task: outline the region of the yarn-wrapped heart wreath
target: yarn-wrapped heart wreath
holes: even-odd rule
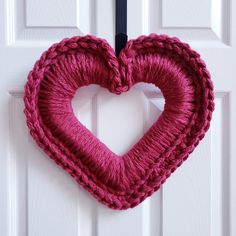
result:
[[[208,129],[214,107],[213,85],[210,79],[210,75],[198,53],[192,50],[189,46],[178,39],[162,35],[152,34],[148,36],[142,36],[134,40],[130,40],[117,58],[111,46],[104,40],[91,36],[76,37],[65,39],[51,46],[36,63],[28,77],[28,81],[25,87],[25,94],[24,98],[27,123],[31,134],[37,143],[46,153],[52,159],[67,172],[84,188],[102,203],[113,209],[127,209],[137,205],[160,188],[167,178],[183,163],[198,144]],[[138,142],[123,156],[116,155],[104,144],[100,141],[83,125],[78,121],[73,112],[71,101],[77,89],[90,84],[97,84],[107,89],[112,93],[120,94],[139,82],[152,83],[161,89],[165,100],[164,110],[159,118]]]

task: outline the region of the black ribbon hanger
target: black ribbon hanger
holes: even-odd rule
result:
[[[115,40],[115,51],[117,56],[119,55],[120,51],[124,48],[126,44],[128,39],[127,32],[127,0],[116,0],[116,17],[115,21],[116,23],[115,27],[116,31]]]

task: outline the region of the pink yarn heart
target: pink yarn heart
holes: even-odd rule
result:
[[[92,36],[75,37],[63,40],[59,43],[53,45],[43,54],[30,73],[25,88],[25,94],[24,98],[27,123],[31,134],[37,143],[46,153],[52,159],[73,177],[83,187],[102,203],[113,209],[127,209],[137,205],[160,188],[165,181],[183,162],[199,143],[208,129],[214,108],[213,97],[213,87],[209,74],[204,63],[197,52],[193,51],[188,45],[168,36],[153,34],[149,36],[142,36],[134,40],[130,40],[117,58],[114,51],[106,41]],[[78,121],[72,110],[71,101],[77,89],[90,84],[98,84],[113,93],[122,93],[138,82],[152,83],[160,88],[165,98],[165,109],[159,118],[138,142],[124,155],[120,157],[115,154]]]

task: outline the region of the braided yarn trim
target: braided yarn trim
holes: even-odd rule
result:
[[[214,107],[213,85],[208,71],[205,64],[198,53],[190,48],[188,44],[182,42],[178,39],[163,35],[152,34],[148,36],[142,36],[134,40],[130,40],[117,58],[112,48],[106,41],[90,35],[86,36],[78,36],[65,39],[53,45],[45,52],[35,64],[33,69],[28,76],[28,81],[25,86],[25,94],[24,98],[25,106],[24,110],[31,135],[40,147],[44,150],[46,154],[73,177],[83,187],[102,203],[113,209],[126,209],[136,206],[153,193],[159,189],[166,180],[183,162],[195,148],[208,130]],[[140,82],[151,83],[160,88],[165,98],[165,105],[164,110],[159,118],[137,143],[124,156],[118,156],[114,153],[103,143],[96,138],[75,116],[70,102],[78,88],[92,84],[97,84],[116,94],[128,91],[133,85]]]

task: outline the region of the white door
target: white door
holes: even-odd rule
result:
[[[202,55],[208,66],[215,86],[215,99],[216,107],[210,129],[205,138],[182,166],[171,176],[160,190],[137,207],[126,211],[114,211],[100,204],[86,192],[67,174],[46,156],[33,141],[26,127],[23,111],[23,88],[29,71],[42,52],[52,44],[67,36],[91,34],[104,38],[114,45],[114,0],[0,0],[0,149],[0,236],[121,236],[232,236],[236,235],[236,122],[236,80],[235,76],[236,62],[236,0],[128,0],[128,37],[132,38],[153,32],[174,35],[187,42]],[[130,92],[117,96],[95,86],[81,89],[73,101],[73,106],[77,117],[117,154],[125,153],[158,117],[162,111],[164,102],[161,93],[154,88],[141,85],[133,88]]]

